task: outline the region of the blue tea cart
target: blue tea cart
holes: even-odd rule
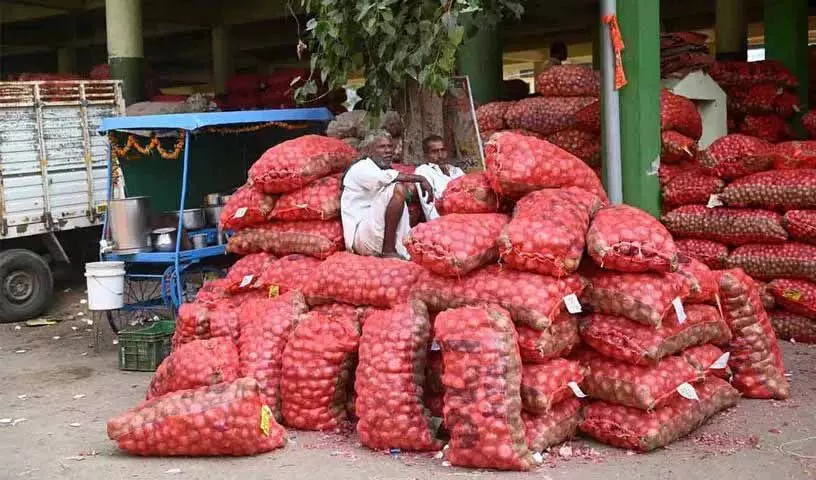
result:
[[[211,169],[212,163],[197,162],[195,144],[201,142],[208,145],[201,149],[201,158],[205,157],[213,150],[208,146],[217,144],[226,136],[258,136],[263,132],[275,138],[261,140],[264,150],[277,142],[310,133],[322,133],[333,116],[330,111],[322,108],[227,112],[154,115],[131,117],[114,117],[103,119],[99,129],[100,133],[112,136],[137,134],[140,138],[151,139],[158,135],[179,138],[177,145],[182,148],[181,161],[168,164],[181,171],[171,171],[166,160],[162,163],[155,162],[152,170],[142,168],[141,174],[143,181],[138,195],[167,195],[166,188],[157,179],[175,175],[180,179],[178,211],[200,206],[186,199],[191,188],[194,187],[196,168]],[[184,250],[182,219],[180,214],[176,234],[175,251],[120,254],[103,250],[101,256],[104,261],[121,261],[125,263],[126,275],[125,305],[119,312],[108,312],[108,321],[115,332],[128,323],[142,323],[158,316],[174,316],[179,306],[195,294],[184,286],[194,285],[188,280],[199,279],[199,284],[208,278],[224,276],[224,269],[229,263],[225,245],[220,244]],[[126,159],[119,159],[110,147],[107,174],[109,202],[113,196],[114,176],[116,171],[126,171]],[[217,233],[215,227],[201,230],[185,232],[190,236],[204,234],[214,243]],[[248,162],[254,161],[262,150],[246,162],[232,162],[244,180]],[[106,214],[102,236],[103,240],[111,238]],[[216,172],[202,172],[206,176],[219,176]],[[201,182],[213,180],[199,175]],[[224,186],[234,188],[241,184]],[[248,155],[245,148],[240,154]]]

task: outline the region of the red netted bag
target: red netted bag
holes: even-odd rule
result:
[[[674,164],[686,161],[691,161],[697,156],[698,147],[696,141],[676,131],[664,131],[661,135],[662,140],[661,155],[661,162]]]
[[[720,294],[724,316],[732,331],[732,339],[727,347],[730,354],[729,365],[734,371],[733,385],[745,396],[751,398],[767,398],[784,399],[788,397],[789,387],[787,379],[784,375],[784,366],[781,352],[767,313],[764,309],[757,286],[752,279],[739,269],[725,271],[720,280]]]
[[[241,323],[240,335],[237,342],[240,364],[240,375],[244,377],[252,377],[258,382],[264,402],[271,408],[276,417],[280,419],[280,383],[283,351],[289,337],[300,317],[309,310],[301,293],[294,291],[276,298],[254,297],[243,302],[240,309]]]
[[[768,284],[759,280],[755,280],[756,285],[759,290],[759,294],[763,305],[767,312],[769,312],[776,309],[776,302],[774,297],[768,289]]]
[[[554,319],[552,325],[546,329],[538,330],[522,325],[517,325],[518,342],[522,360],[525,364],[540,364],[549,362],[551,359],[567,355],[576,346],[581,342],[578,333],[578,321],[576,317],[568,313],[564,312]]]
[[[284,294],[290,291],[295,290],[303,292],[311,281],[315,271],[322,262],[317,259],[303,255],[296,254],[283,257],[266,268],[260,276],[258,283],[269,292],[270,295]]]
[[[798,95],[787,91],[784,91],[781,95],[777,96],[773,106],[774,112],[782,116],[783,118],[788,119],[801,111],[800,102]]]
[[[227,290],[231,283],[224,278],[206,281],[198,291],[196,294],[195,301],[199,303],[207,303],[217,301],[226,298],[228,294]]]
[[[672,210],[661,218],[663,222],[672,234],[681,237],[713,241],[731,245],[742,245],[754,243],[782,243],[788,239],[788,234],[782,226],[782,216],[774,212],[764,210],[731,208],[710,208],[700,205],[687,205]]]
[[[816,141],[791,141],[779,143],[775,145],[774,168],[778,170],[795,169],[811,169],[816,168]]]
[[[601,162],[601,142],[599,136],[594,133],[571,128],[553,134],[546,137],[545,140],[574,155],[588,164],[593,167],[600,166]]]
[[[562,443],[574,437],[581,419],[580,413],[582,405],[581,401],[576,398],[570,398],[556,405],[548,412],[539,414],[522,411],[521,415],[525,428],[527,443],[530,450],[536,452],[541,452],[551,447]]]
[[[593,133],[600,134],[601,128],[601,101],[596,101],[577,111],[574,116],[575,118],[575,128]]]
[[[277,261],[276,257],[263,252],[245,256],[234,263],[227,273],[226,279],[228,282],[228,291],[234,293],[249,290],[257,287],[260,276],[271,265]]]
[[[816,138],[816,110],[809,110],[802,118],[802,124],[805,129],[809,135],[811,139]]]
[[[576,275],[564,277],[560,279],[502,268],[497,265],[479,270],[464,278],[455,279],[427,274],[422,277],[414,287],[414,293],[434,311],[443,311],[447,309],[484,303],[496,303],[511,312],[514,321],[538,329],[546,329],[564,309],[564,297],[571,294],[579,294],[584,288],[584,280]]]
[[[358,157],[357,151],[340,139],[316,135],[306,135],[276,145],[265,152],[256,163],[252,165],[249,171],[250,180],[257,187],[268,193],[286,193],[300,189],[318,179],[336,173],[340,173]]]
[[[505,122],[510,129],[524,129],[546,136],[571,127],[575,124],[575,113],[597,100],[591,97],[530,97],[517,102],[508,109],[505,114]]]
[[[238,378],[239,373],[238,362],[238,351],[230,338],[215,338],[207,340],[196,340],[185,344],[176,349],[159,365],[149,385],[146,397],[147,400],[172,392],[213,385],[224,382],[231,382]]]
[[[508,312],[496,306],[483,305],[449,310],[439,313],[435,325],[435,334],[442,347],[444,366],[443,381],[445,389],[444,404],[444,420],[451,437],[446,455],[451,464],[466,467],[506,470],[530,470],[533,466],[533,460],[526,443],[524,427],[521,417],[521,403],[520,390],[522,374],[516,332]]]
[[[696,141],[700,139],[702,135],[702,122],[701,117],[694,102],[687,98],[679,95],[674,94],[667,90],[662,90],[660,95],[661,113],[661,131],[676,131]]]
[[[778,97],[785,93],[785,89],[771,83],[772,84],[760,84],[751,86],[746,90],[736,88],[732,90],[737,101],[733,103],[729,101],[729,110],[735,110],[730,107],[737,107],[736,112],[746,114],[765,114],[774,112],[774,107]]]
[[[644,452],[665,446],[697,429],[710,417],[718,412],[736,405],[740,397],[739,393],[725,381],[717,378],[713,378],[695,387],[699,401],[693,401],[680,397],[653,412],[648,412],[638,409],[601,401],[592,403],[583,409],[583,419],[580,425],[581,431],[599,441],[616,447]]]
[[[714,272],[705,264],[693,258],[683,256],[680,261],[678,271],[685,278],[688,285],[690,293],[686,300],[689,303],[703,303],[716,304],[719,288],[719,274]]]
[[[561,189],[545,189],[530,193],[518,201],[512,221],[507,225],[498,240],[499,251],[504,262],[514,269],[555,276],[563,276],[576,271],[583,255],[586,235],[590,220],[601,204],[597,196],[575,187]]]
[[[728,366],[727,362],[730,357],[730,353],[726,354],[723,350],[712,344],[698,346],[689,348],[683,351],[681,355],[697,372],[699,380],[706,380],[711,376],[715,376],[729,381],[733,373]]]
[[[731,61],[716,61],[709,70],[710,75],[720,86],[746,88],[752,85],[769,83],[788,88],[798,87],[799,83],[795,75],[780,62],[775,60],[766,60],[757,62]]]
[[[628,272],[668,272],[676,270],[677,258],[677,250],[671,235],[659,221],[644,211],[625,204],[619,204],[604,208],[597,212],[590,225],[586,238],[588,253],[598,265],[607,269]]]
[[[778,339],[789,340],[802,343],[812,344],[816,344],[816,321],[802,316],[782,311],[775,311],[770,314],[771,323]]]
[[[816,246],[792,242],[778,245],[753,244],[739,247],[732,251],[727,262],[728,268],[742,268],[747,274],[756,279],[771,280],[778,278],[798,278],[816,282]]]
[[[649,411],[667,404],[680,396],[677,389],[681,384],[698,382],[697,372],[682,356],[674,355],[663,358],[654,365],[643,366],[623,363],[616,359],[609,358],[587,349],[576,357],[589,369],[583,384],[584,390],[589,397],[596,399]]]
[[[485,172],[473,172],[450,181],[443,192],[438,192],[439,197],[435,202],[438,212],[442,215],[458,213],[462,214],[493,213],[498,212],[499,208],[498,197],[491,187]]]
[[[775,304],[788,312],[804,316],[808,318],[816,320],[816,284],[810,282],[805,280],[787,279],[777,279],[768,283],[766,287],[768,291],[774,298]]]
[[[683,173],[694,173],[702,175],[704,173],[699,165],[690,161],[673,164],[669,164],[661,163],[658,169],[658,177],[661,187],[664,187],[677,176]]]
[[[600,81],[599,74],[589,67],[580,65],[554,65],[540,73],[535,80],[536,91],[545,97],[600,97]]]
[[[173,339],[174,349],[190,341],[222,337],[237,340],[239,333],[239,321],[238,310],[232,302],[224,300],[212,303],[183,303],[179,309],[176,321],[176,327]]]
[[[587,370],[579,361],[557,358],[543,364],[523,365],[522,372],[521,397],[523,409],[529,412],[538,413],[545,413],[550,411],[554,406],[571,398],[575,395],[570,387],[570,383],[580,386],[587,374]]]
[[[385,450],[392,448],[415,451],[438,450],[441,446],[435,439],[435,430],[431,424],[431,416],[422,403],[425,368],[430,329],[427,310],[421,302],[414,301],[396,306],[390,310],[376,312],[366,318],[359,348],[359,363],[356,373],[356,413],[359,418],[357,429],[362,444],[372,449]]]
[[[582,188],[598,196],[606,203],[607,198],[601,182],[589,166],[573,155],[543,140],[508,132],[495,134],[485,147],[485,155],[488,172],[488,178],[493,188],[499,195],[517,199],[530,192],[544,188],[556,188],[574,186]]]
[[[784,117],[776,114],[769,114],[765,115],[747,115],[739,125],[739,129],[740,133],[751,136],[756,137],[771,143],[776,143],[788,140],[794,137],[794,133]]]
[[[620,315],[640,323],[659,328],[664,317],[673,308],[672,303],[676,298],[685,299],[689,293],[689,286],[681,274],[645,274],[619,273],[607,271],[597,271],[592,274],[589,284],[581,296],[581,303],[590,307],[596,312],[611,315]]]
[[[816,209],[816,169],[803,169],[799,170],[777,170],[753,174],[736,180],[725,187],[719,198],[728,205],[734,207],[757,207],[773,210]]]
[[[107,426],[108,437],[117,442],[119,448],[130,453],[142,456],[246,456],[270,451],[284,446],[286,442],[285,431],[275,420],[260,396],[257,383],[252,379],[242,378],[230,383],[222,383],[212,386],[170,393],[145,402],[123,414],[108,421]]]
[[[506,112],[515,102],[492,102],[476,108],[476,116],[477,124],[480,132],[484,133],[488,131],[494,131],[506,129],[506,124],[504,118]]]
[[[816,210],[792,210],[785,213],[783,220],[783,225],[793,239],[803,242],[816,244]]]
[[[229,239],[227,250],[238,255],[246,255],[251,253],[266,252],[281,256],[292,254],[303,254],[322,259],[344,249],[344,241],[342,225],[338,219],[327,221],[306,221],[271,223],[257,228],[251,228],[238,232]]]
[[[275,206],[276,198],[256,189],[249,185],[244,185],[231,195],[229,200],[224,206],[219,219],[220,226],[222,230],[232,230],[237,231],[245,228],[263,224],[268,221],[270,215]]]
[[[651,326],[632,321],[623,317],[597,314],[590,315],[580,324],[580,334],[583,341],[594,349],[608,357],[635,365],[653,365],[665,357],[678,353],[687,348],[712,342],[721,343],[728,341],[731,337],[731,333],[716,307],[705,305],[685,305],[686,320],[681,325],[673,311],[666,316],[660,328],[656,329]]]
[[[298,190],[280,196],[269,217],[283,221],[306,220],[329,220],[339,217],[340,212],[341,181],[339,176],[330,176],[318,180]]]
[[[706,265],[711,269],[718,270],[725,268],[725,263],[727,259],[729,251],[726,245],[714,241],[697,239],[677,239],[675,242],[680,254],[696,259]]]
[[[664,203],[668,205],[675,206],[698,204],[707,204],[711,195],[720,193],[725,185],[724,181],[716,177],[702,174],[695,172],[685,172],[677,175],[665,186],[662,192]]]
[[[415,283],[426,270],[414,263],[397,259],[392,259],[364,256],[341,252],[324,261],[317,270],[313,272],[313,281],[307,288],[305,292],[311,303],[323,303],[329,301],[341,302],[356,305],[367,305],[384,308],[388,308],[407,300]]]
[[[410,255],[412,261],[439,275],[454,277],[466,275],[476,269],[497,261],[499,257],[496,241],[509,221],[509,217],[502,214],[449,214],[414,227],[405,238],[403,242]]]
[[[754,137],[741,134],[731,134],[716,140],[705,150],[697,156],[701,167],[710,174],[728,180],[734,179],[750,174],[770,169],[773,165],[775,157],[775,150],[772,144],[764,140]]]
[[[349,381],[356,358],[360,335],[360,325],[357,313],[350,310],[346,315],[339,312],[332,315],[321,312],[312,311],[302,317],[286,343],[282,359],[281,394],[284,424],[296,429],[326,431],[339,429],[345,426],[347,419],[346,405]]]

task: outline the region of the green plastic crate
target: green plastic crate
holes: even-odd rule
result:
[[[119,366],[120,370],[137,371],[155,371],[161,362],[170,354],[172,337],[175,329],[175,323],[170,320],[160,320],[148,327],[136,330],[128,330],[119,332]]]

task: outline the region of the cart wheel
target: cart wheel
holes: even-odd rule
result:
[[[205,282],[215,278],[222,278],[226,276],[226,272],[216,267],[208,265],[193,264],[186,267],[182,266],[183,299],[180,299],[176,287],[176,273],[174,267],[169,267],[165,272],[162,282],[162,296],[167,304],[172,306],[174,310],[178,309],[182,303],[190,302],[194,301],[196,295]]]
[[[161,281],[156,278],[138,278],[126,277],[124,293],[124,305],[123,309],[105,312],[109,324],[114,333],[118,334],[121,329],[133,326],[140,325],[154,321],[156,317],[161,318],[170,318],[173,312],[166,306],[161,293]]]

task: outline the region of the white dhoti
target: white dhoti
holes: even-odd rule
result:
[[[388,206],[393,196],[396,183],[392,183],[384,187],[378,192],[370,205],[369,215],[358,224],[354,237],[353,246],[353,252],[362,255],[377,256],[382,254],[385,229],[385,217]],[[406,206],[399,221],[396,231],[396,253],[405,259],[411,258],[403,244],[403,239],[410,231],[409,215]]]
[[[434,164],[423,164],[416,168],[415,174],[422,176],[428,180],[434,190],[434,195],[437,199],[442,197],[449,182],[454,179],[463,176],[464,172],[458,167],[451,166],[449,170],[450,175],[446,175],[438,165]],[[422,187],[418,183],[417,188],[419,195],[419,200],[427,221],[434,220],[440,216],[435,207],[435,202],[428,202],[426,194],[422,191]]]

